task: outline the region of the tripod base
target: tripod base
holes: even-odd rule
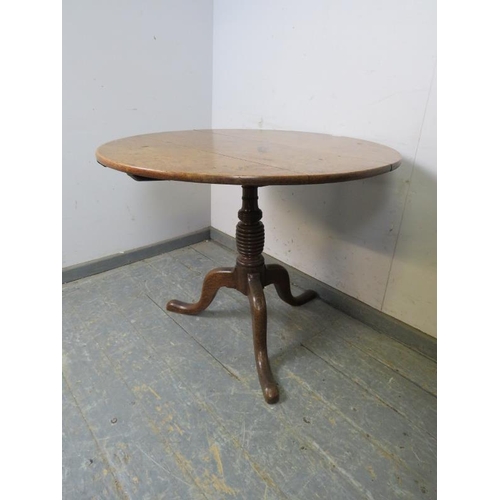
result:
[[[273,284],[280,298],[287,303],[293,306],[301,305],[317,296],[315,291],[307,291],[296,297],[292,296],[289,275],[285,268],[279,265],[265,265],[262,253],[264,246],[264,227],[261,221],[262,213],[258,206],[257,186],[242,186],[242,208],[238,211],[239,222],[236,229],[236,241],[238,253],[236,264],[234,268],[220,268],[210,271],[205,278],[200,299],[197,303],[190,304],[175,300],[168,302],[167,310],[184,314],[197,314],[206,309],[212,302],[218,290],[222,287],[234,288],[248,297],[252,316],[254,352],[259,379],[266,402],[272,404],[277,402],[279,398],[279,392],[270,367],[267,350],[267,313],[264,287]]]
[[[292,296],[289,276],[287,271],[283,266],[274,264],[268,265],[262,265],[260,269],[249,268],[236,264],[235,268],[216,268],[209,272],[205,277],[199,301],[193,304],[172,299],[167,305],[167,310],[178,313],[195,315],[206,309],[214,299],[218,290],[222,287],[234,288],[248,297],[252,316],[254,351],[258,376],[265,400],[270,404],[276,403],[279,398],[279,391],[271,370],[267,350],[267,313],[264,287],[273,284],[280,298],[287,303],[293,306],[299,306],[316,297],[317,293],[311,290],[307,291],[296,297]]]

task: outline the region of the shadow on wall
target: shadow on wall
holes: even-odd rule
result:
[[[435,228],[436,201],[436,178],[417,165],[414,166],[413,179],[418,179],[418,192],[413,191],[408,179],[411,168],[411,160],[404,159],[401,167],[393,172],[366,179],[332,184],[293,186],[271,186],[266,188],[266,214],[274,219],[280,213],[287,214],[280,225],[283,230],[288,226],[292,233],[305,228],[312,229],[330,239],[338,239],[373,250],[380,253],[392,255],[400,226],[406,199],[422,212],[423,218],[418,228],[428,233],[432,228],[427,226],[433,222],[432,230]],[[425,198],[426,204],[415,203],[415,197]],[[277,227],[270,219],[266,224],[270,230]],[[278,207],[282,211],[271,210]]]
[[[395,249],[398,244],[396,258],[407,266],[403,280],[429,280],[425,288],[432,286],[429,270],[436,265],[436,178],[422,166],[415,164],[410,180],[412,160],[404,159],[400,168],[393,172],[367,179],[333,184],[294,186],[272,186],[260,191],[266,228],[266,251],[280,259],[355,297],[359,298],[377,307],[381,307]],[[408,282],[407,289],[414,286]]]

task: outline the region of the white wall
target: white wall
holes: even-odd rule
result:
[[[63,266],[75,264],[182,235],[210,225],[210,186],[174,182],[138,183],[121,173],[101,167],[95,160],[94,151],[101,143],[124,136],[150,132],[211,127],[212,73],[212,0],[119,1],[65,0],[63,9]]]
[[[121,173],[103,168],[94,159],[95,148],[103,142],[128,135],[165,130],[236,127],[314,131],[363,138],[392,146],[404,155],[404,164],[394,173],[367,180],[335,185],[263,188],[260,193],[267,233],[266,252],[367,303],[430,334],[436,335],[436,77],[435,2],[359,1],[274,1],[234,2],[222,0],[212,0],[149,2],[107,2],[66,0],[63,7],[63,267],[182,235],[211,225],[233,236],[241,197],[239,187],[212,186],[210,219],[210,186],[184,183],[136,183]]]
[[[267,236],[265,251],[344,292],[429,334],[436,335],[436,111],[435,88],[436,38],[435,1],[377,1],[273,1],[233,2],[229,0],[214,0],[213,128],[252,128],[301,130],[357,137],[382,143],[397,149],[405,157],[402,166],[395,172],[363,181],[321,186],[267,187],[259,190]],[[240,204],[239,187],[212,186],[212,226],[233,236]]]

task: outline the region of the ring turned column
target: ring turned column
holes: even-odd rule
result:
[[[239,265],[249,269],[261,269],[264,264],[264,260],[262,253],[264,248],[265,232],[263,223],[261,222],[262,216],[262,212],[258,206],[258,198],[257,187],[253,186],[243,186],[242,191],[242,207],[238,212],[238,217],[240,221],[237,225],[236,230],[236,244],[238,252],[237,262]]]
[[[258,186],[242,186],[242,206],[238,213],[239,221],[236,228],[236,244],[238,253],[235,268],[218,268],[211,271],[205,277],[200,298],[197,303],[191,304],[175,300],[168,301],[167,310],[184,314],[197,314],[207,308],[215,297],[218,290],[222,287],[234,288],[248,297],[252,316],[253,341],[257,372],[265,400],[271,405],[279,400],[279,391],[271,370],[267,350],[267,309],[264,291],[264,287],[270,284],[274,285],[280,298],[291,306],[298,306],[317,296],[315,292],[309,290],[296,297],[292,296],[288,272],[284,267],[277,264],[265,265],[263,254],[265,234],[261,211],[258,206]]]

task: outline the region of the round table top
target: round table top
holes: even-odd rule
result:
[[[225,129],[221,130],[198,130],[157,133],[129,137],[109,142],[99,147],[96,152],[97,161],[103,165],[142,178],[223,184],[253,185],[257,186],[301,184],[315,184],[345,181],[370,177],[394,170],[400,165],[402,158],[398,152],[388,147],[364,140],[313,133],[286,131]]]

